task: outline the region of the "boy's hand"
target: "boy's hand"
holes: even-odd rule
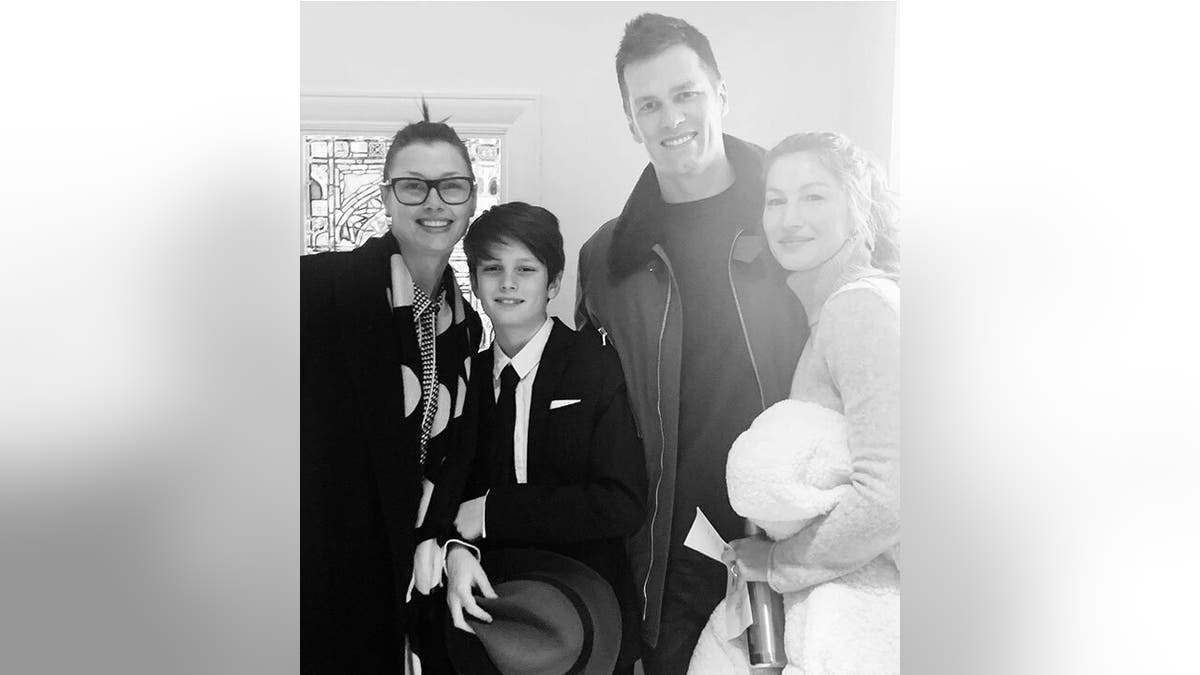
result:
[[[475,541],[482,536],[484,513],[486,495],[461,503],[454,524],[458,532],[463,539],[469,541]]]
[[[463,615],[464,610],[474,618],[490,623],[493,618],[485,611],[479,607],[472,592],[473,588],[478,587],[484,598],[498,598],[479,562],[466,547],[452,544],[447,557],[446,568],[448,578],[447,585],[447,604],[455,627],[474,635],[474,631],[467,623]]]

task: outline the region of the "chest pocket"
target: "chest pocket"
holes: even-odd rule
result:
[[[594,406],[591,401],[580,397],[581,401],[549,410],[547,419],[545,457],[546,463],[560,479],[580,479],[586,470],[592,432]]]

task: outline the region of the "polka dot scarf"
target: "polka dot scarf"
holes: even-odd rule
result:
[[[451,268],[446,268],[438,290],[433,299],[417,287],[397,247],[393,246],[390,261],[390,286],[387,290],[387,300],[392,309],[392,323],[400,360],[401,381],[396,383],[403,391],[403,408],[393,412],[403,416],[398,450],[411,455],[414,470],[436,483],[448,452],[456,446],[460,426],[472,426],[462,421],[470,372],[470,357],[478,351],[481,329],[478,316],[459,291]]]
[[[439,291],[436,299],[431,298],[419,286],[413,283],[414,301],[413,309],[422,366],[422,380],[421,384],[423,405],[420,429],[419,452],[420,466],[424,468],[429,440],[438,408],[438,378],[436,368],[436,320],[444,295],[444,288]]]

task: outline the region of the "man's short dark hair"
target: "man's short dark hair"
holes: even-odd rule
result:
[[[495,248],[511,242],[522,244],[548,269],[548,282],[552,282],[562,273],[565,263],[563,241],[557,218],[548,209],[516,201],[492,207],[479,216],[469,228],[462,242],[472,276],[481,260],[493,258]]]
[[[627,103],[628,91],[623,70],[631,63],[651,58],[676,45],[683,45],[693,50],[708,70],[715,83],[721,79],[721,74],[707,37],[693,26],[684,20],[653,13],[643,13],[627,23],[615,60],[616,71],[622,102],[622,107],[628,113]]]

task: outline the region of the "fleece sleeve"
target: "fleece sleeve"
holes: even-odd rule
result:
[[[795,592],[844,575],[859,568],[899,543],[899,525],[900,341],[899,318],[895,310],[872,290],[860,289],[839,294],[826,304],[814,340],[833,384],[842,397],[852,464],[851,489],[832,511],[788,539],[773,544],[770,556],[769,583],[778,592]]]

